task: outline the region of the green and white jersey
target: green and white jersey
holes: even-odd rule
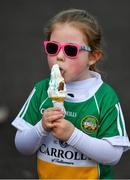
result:
[[[120,104],[116,94],[114,90],[107,84],[102,81],[100,75],[94,72],[90,72],[92,73],[92,79],[67,84],[67,89],[68,93],[73,93],[74,97],[66,97],[64,105],[66,111],[65,118],[69,121],[74,124],[74,126],[86,134],[90,136],[95,137],[99,139],[105,139],[110,142],[114,146],[123,146],[125,151],[130,145],[125,128],[125,124]],[[54,138],[50,132],[49,134],[44,140],[38,152],[38,169],[39,177],[43,179],[69,179],[111,179],[112,177],[112,170],[111,166],[99,164],[99,163],[94,161],[66,143]],[[42,119],[42,115],[45,109],[53,106],[52,102],[47,93],[49,79],[40,82],[36,84],[33,90],[16,118],[12,124],[18,129],[22,130],[28,127],[34,126]]]

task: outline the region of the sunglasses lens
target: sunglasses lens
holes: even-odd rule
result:
[[[54,43],[47,43],[46,46],[46,52],[47,50],[48,54],[52,54],[52,55],[57,53],[58,47],[58,45]]]
[[[77,55],[77,51],[78,51],[77,47],[72,45],[66,45],[64,48],[64,50],[67,56],[74,57]]]

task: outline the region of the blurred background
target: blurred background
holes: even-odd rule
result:
[[[104,72],[104,80],[108,83],[115,89],[120,99],[126,122],[126,129],[130,138],[130,113],[129,109],[130,99],[130,84],[129,82],[130,72],[129,68],[130,64],[130,25],[129,21],[130,17],[130,0],[121,0],[70,0],[1,0],[0,3],[0,178],[37,178],[36,167],[36,156],[24,156],[17,152],[14,145],[14,138],[16,130],[11,125],[11,123],[19,111],[33,87],[35,82],[45,78],[49,75],[49,70],[47,64],[46,58],[43,52],[42,46],[43,34],[43,29],[48,20],[49,19],[58,12],[64,9],[71,8],[77,8],[86,9],[96,17],[101,25],[104,33],[104,47],[107,55],[100,65],[101,70]],[[115,178],[120,179],[126,179],[130,178],[130,151],[124,152],[124,154],[120,162],[114,167],[115,171]]]

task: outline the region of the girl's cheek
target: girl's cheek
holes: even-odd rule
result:
[[[80,63],[76,63],[74,67],[76,73],[77,72],[80,70],[80,65],[81,67]]]
[[[80,61],[76,59],[77,60],[73,60],[69,61],[68,66],[68,68],[73,70],[75,72],[79,72],[81,65],[80,66]]]

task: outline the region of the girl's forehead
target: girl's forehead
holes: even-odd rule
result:
[[[50,39],[53,40],[61,41],[66,42],[68,42],[73,41],[71,42],[86,43],[84,42],[85,40],[85,34],[79,29],[81,28],[76,28],[78,27],[71,25],[73,24],[66,23],[62,24],[64,23],[60,24],[56,24],[53,28]]]

